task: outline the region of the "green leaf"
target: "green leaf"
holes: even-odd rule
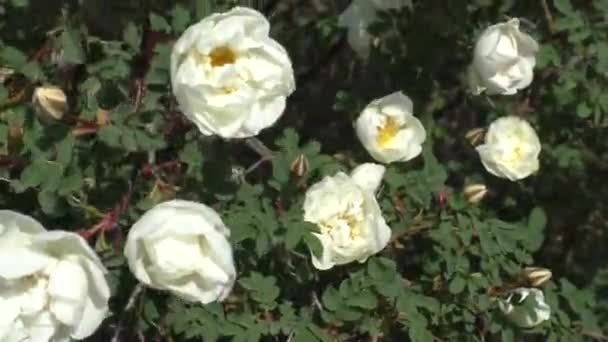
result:
[[[206,0],[194,0],[195,2],[195,10],[196,18],[199,20],[204,18],[212,14],[214,10],[214,5],[212,1]]]
[[[180,4],[178,4],[172,9],[171,14],[172,20],[171,25],[173,29],[173,32],[180,33],[184,31],[187,27],[191,20],[190,11]]]
[[[74,135],[68,134],[57,146],[57,157],[56,161],[60,164],[66,166],[70,163],[72,156],[73,149],[76,143]]]
[[[111,125],[107,125],[102,127],[98,130],[97,134],[100,140],[107,145],[111,147],[122,147],[121,142],[122,131],[118,127]]]
[[[37,196],[38,202],[40,204],[42,211],[48,215],[57,216],[61,215],[63,207],[60,199],[55,193],[48,191],[40,191]]]
[[[582,102],[577,105],[576,112],[579,117],[585,119],[583,118],[588,118],[592,113],[592,109],[588,106],[586,102]]]
[[[331,311],[336,311],[339,307],[341,302],[341,298],[339,293],[337,289],[333,287],[328,287],[323,293],[322,298],[323,304],[325,308]]]
[[[371,291],[367,290],[363,290],[358,292],[352,296],[350,298],[348,302],[349,306],[359,307],[359,308],[371,310],[377,306],[377,299],[375,295]]]
[[[5,65],[14,69],[20,69],[26,65],[28,59],[26,55],[19,50],[13,47],[9,46],[5,46],[0,49],[0,63]]]
[[[81,43],[80,36],[80,32],[76,30],[72,29],[67,29],[63,31],[60,37],[60,43],[62,50],[63,54],[62,56],[64,61],[68,63],[79,64],[83,64],[85,61],[85,56],[83,48]]]
[[[571,15],[573,14],[574,10],[570,1],[571,0],[553,0],[553,3],[556,9],[563,14],[567,16]]]
[[[123,39],[127,44],[133,52],[139,51],[141,40],[141,34],[140,30],[133,22],[129,22],[123,33]]]
[[[539,231],[543,231],[547,223],[547,217],[543,209],[539,207],[535,207],[531,212],[528,219],[528,227],[530,230]]]
[[[11,0],[11,3],[14,7],[19,8],[27,7],[29,4],[29,0]]]
[[[458,294],[465,290],[466,285],[466,281],[462,276],[458,275],[457,275],[450,281],[448,289],[451,294]]]
[[[293,337],[290,341],[297,342],[315,342],[320,340],[306,327],[300,327],[300,328],[296,330]]]
[[[251,298],[257,302],[273,309],[276,305],[275,301],[280,293],[280,289],[276,285],[276,278],[272,276],[265,277],[261,274],[256,272],[252,272],[249,277],[239,279],[239,282],[242,286],[250,291]]]
[[[162,17],[154,13],[150,13],[149,17],[151,29],[154,31],[166,33],[170,33],[171,29],[171,27],[165,18]]]

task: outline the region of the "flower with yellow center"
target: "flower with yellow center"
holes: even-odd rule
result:
[[[486,134],[484,143],[476,148],[480,156],[482,162],[487,171],[496,176],[514,181],[522,179],[527,177],[539,169],[539,156],[541,149],[541,145],[538,136],[532,127],[527,121],[515,116],[510,116],[496,119],[490,126]]]
[[[385,247],[391,235],[391,231],[383,217],[375,197],[375,192],[378,188],[385,170],[384,166],[369,163],[358,166],[350,175],[340,172],[333,176],[326,177],[320,182],[312,186],[306,193],[304,207],[304,220],[315,224],[319,229],[319,233],[313,233],[320,241],[322,248],[321,255],[317,256],[311,253],[313,265],[318,269],[323,270],[331,269],[334,265],[340,265],[356,261],[363,262],[370,256],[377,253]]]
[[[426,132],[419,120],[412,115],[413,107],[412,101],[407,96],[400,92],[395,92],[384,97],[373,101],[363,110],[355,124],[357,136],[363,145],[373,158],[380,162],[387,163],[412,160],[422,152],[422,144],[426,138]]]
[[[224,138],[241,138],[253,136],[276,122],[284,111],[287,97],[295,90],[295,82],[291,62],[286,50],[276,41],[269,36],[269,22],[261,13],[249,8],[236,7],[227,12],[214,14],[189,27],[174,45],[171,57],[171,81],[174,94],[181,110],[198,128],[205,135],[218,135]]]

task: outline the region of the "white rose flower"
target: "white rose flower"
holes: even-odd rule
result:
[[[350,176],[344,173],[340,172],[333,176],[326,177],[320,182],[315,184],[306,192],[304,206],[304,221],[310,222],[318,226],[320,233],[313,233],[320,241],[322,248],[322,253],[320,257],[315,256],[311,251],[313,265],[320,270],[326,270],[331,268],[335,265],[345,264],[357,260],[362,263],[370,256],[379,252],[385,247],[391,237],[391,232],[382,215],[381,210],[375,196],[375,191],[379,186],[385,170],[383,166],[376,164],[368,163],[361,165],[354,169]]]
[[[61,231],[46,231],[41,224],[32,218],[9,210],[0,210],[0,341],[68,341],[70,338],[80,340],[92,335],[107,315],[110,291],[104,275],[106,271],[98,257],[82,237],[74,233]]]
[[[422,152],[422,144],[426,138],[426,132],[420,121],[412,115],[413,107],[412,101],[407,96],[400,92],[396,92],[371,102],[363,111],[357,120],[355,125],[357,136],[372,157],[380,162],[387,163],[412,160]]]
[[[533,69],[536,63],[535,56],[539,49],[538,43],[529,35],[519,30],[519,19],[514,18],[506,22],[493,25],[487,28],[478,39],[474,51],[473,62],[469,69],[469,77],[474,94],[479,94],[484,91],[491,94],[513,95],[519,90],[529,86],[533,78]]]
[[[205,135],[218,135],[225,138],[241,138],[257,135],[261,130],[274,124],[282,114],[286,105],[286,97],[296,89],[291,61],[285,49],[277,42],[269,37],[269,23],[262,14],[252,9],[236,7],[226,13],[214,14],[189,27],[174,45],[171,57],[171,80],[174,93],[182,111],[199,129]]]
[[[360,57],[365,58],[369,57],[370,48],[372,37],[367,30],[370,24],[377,20],[377,12],[383,10],[398,9],[408,5],[411,6],[411,0],[353,0],[347,8],[340,15],[338,19],[338,26],[347,29],[347,39],[351,47]]]
[[[539,156],[541,149],[541,145],[538,136],[532,127],[527,121],[515,116],[507,116],[495,120],[490,126],[486,134],[484,143],[476,148],[480,156],[482,162],[487,171],[496,176],[514,181],[525,178],[535,172],[539,169]]]
[[[506,316],[511,321],[518,326],[526,328],[530,328],[535,326],[550,318],[551,310],[550,306],[546,303],[544,295],[541,290],[534,288],[517,288],[510,291],[506,299],[499,300],[498,304],[500,309]]]
[[[232,289],[236,276],[231,246],[227,239],[230,232],[216,212],[204,204],[182,200],[172,200],[157,205],[145,213],[132,227],[128,234],[125,250],[125,255],[131,270],[140,282],[155,289],[167,290],[186,300],[205,304],[226,298]]]

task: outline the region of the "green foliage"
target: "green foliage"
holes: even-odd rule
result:
[[[0,4],[0,74],[0,205],[37,217],[49,228],[83,232],[102,256],[112,288],[112,312],[96,337],[103,341],[116,334],[123,340],[222,341],[525,341],[579,341],[605,339],[608,329],[607,206],[608,128],[608,3],[603,0],[548,0],[547,8],[534,1],[414,1],[403,9],[385,11],[371,29],[377,45],[366,62],[356,58],[336,20],[349,1],[274,2],[270,1],[126,1],[105,7],[110,29],[99,23],[101,13],[89,15],[96,1],[67,2],[56,9],[42,1],[13,0]],[[181,113],[171,93],[170,64],[172,43],[186,28],[203,17],[238,4],[258,8],[270,19],[273,36],[285,46],[293,60],[298,90],[290,98],[283,118],[256,138],[268,151],[255,148],[256,140],[227,140],[204,136]],[[372,160],[353,133],[352,121],[369,101],[400,89],[414,99],[414,112],[428,131],[422,154],[410,162],[389,164],[377,197],[393,236],[385,249],[367,260],[320,271],[311,264],[311,253],[319,255],[321,244],[312,233],[319,228],[302,220],[305,191],[324,177]],[[147,208],[172,197],[204,202],[217,210],[230,230],[238,276],[233,292],[221,303],[191,304],[152,289],[128,296],[137,287],[122,255],[125,233]],[[525,18],[521,26],[541,43],[533,85],[516,95],[499,97],[471,96],[463,82],[477,33],[508,16]],[[464,134],[505,114],[523,115],[537,129],[543,145],[540,172],[528,179],[512,183],[487,174]],[[515,327],[496,306],[510,288],[522,285],[521,270],[529,265],[550,268],[556,278],[541,287],[553,312],[549,321],[531,329]],[[40,118],[30,100],[34,88],[45,83],[60,86],[68,96],[69,110],[62,119],[51,122]],[[461,189],[471,182],[486,184],[490,192],[479,205],[468,203]],[[305,160],[301,175],[293,170],[296,160]]]

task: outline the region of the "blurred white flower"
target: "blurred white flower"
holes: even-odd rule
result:
[[[357,120],[355,126],[358,138],[373,158],[380,162],[387,163],[412,160],[422,152],[422,144],[426,138],[426,132],[420,121],[412,115],[413,107],[412,101],[407,96],[400,92],[396,92],[371,102],[363,111]]]
[[[282,114],[286,105],[286,99],[295,89],[294,75],[290,59],[285,49],[277,42],[269,36],[269,22],[262,14],[252,9],[236,7],[227,12],[212,15],[189,27],[174,45],[171,57],[171,80],[174,93],[182,111],[199,129],[205,135],[218,135],[225,138],[241,138],[257,135],[261,130],[274,124]]]
[[[538,136],[532,127],[527,121],[515,116],[507,116],[495,120],[490,126],[486,134],[484,143],[476,148],[480,156],[482,162],[487,171],[496,176],[514,181],[522,179],[530,175],[539,169],[539,156],[541,149],[541,145]]]
[[[544,294],[541,290],[534,288],[517,288],[510,291],[506,299],[500,299],[498,303],[500,310],[505,314],[508,319],[518,326],[526,328],[531,328],[549,319],[551,313],[551,309],[545,300]]]
[[[407,6],[411,6],[411,0],[353,0],[347,8],[340,15],[338,19],[338,26],[347,29],[347,38],[349,43],[352,48],[360,57],[365,58],[369,57],[370,47],[372,37],[368,31],[368,26],[377,20],[377,12],[382,10],[397,9]]]
[[[356,260],[363,263],[368,257],[381,251],[389,241],[391,232],[382,215],[381,210],[375,196],[375,192],[379,186],[385,171],[384,167],[377,164],[368,163],[361,165],[354,169],[350,176],[344,173],[340,172],[333,176],[327,176],[320,182],[315,184],[306,192],[304,206],[304,220],[317,225],[320,233],[313,233],[320,241],[322,248],[322,254],[318,257],[311,252],[313,265],[320,270],[326,270],[338,265],[349,263]]]
[[[172,200],[157,205],[145,213],[132,227],[128,234],[125,250],[125,255],[131,270],[140,282],[155,289],[167,290],[186,300],[205,304],[226,298],[232,289],[236,276],[231,246],[227,239],[230,234],[229,229],[225,226],[220,217],[212,208],[200,203],[181,200]]]
[[[33,218],[8,210],[0,210],[0,341],[67,341],[71,338],[79,340],[92,335],[99,326],[107,314],[110,291],[104,275],[106,271],[98,257],[82,237],[74,233],[61,231],[47,231]]]
[[[533,69],[536,63],[535,56],[539,49],[538,43],[529,35],[519,30],[519,19],[515,18],[506,22],[493,25],[487,28],[478,39],[475,48],[473,62],[469,69],[469,79],[473,93],[478,94],[484,91],[490,94],[512,95],[525,88],[533,81]]]

